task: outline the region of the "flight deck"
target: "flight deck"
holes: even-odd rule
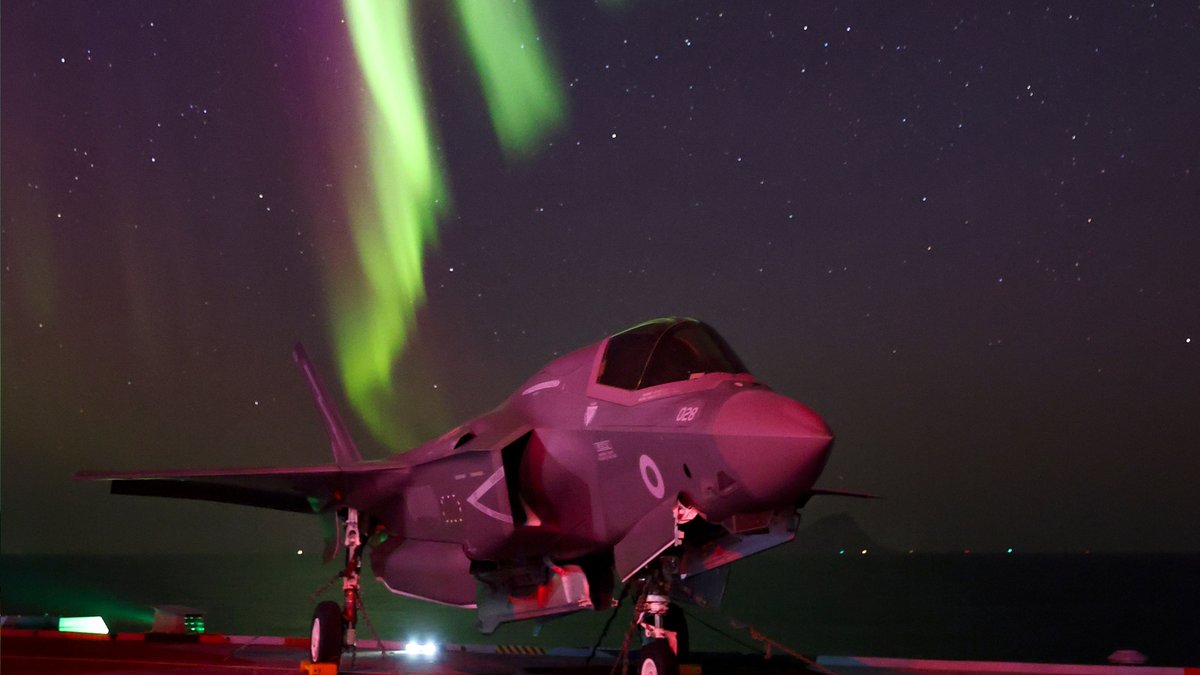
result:
[[[95,635],[8,628],[0,630],[0,670],[6,673],[78,674],[91,673],[159,673],[171,675],[299,673],[308,653],[308,637],[199,635],[183,638],[140,633]],[[363,641],[355,657],[345,656],[336,672],[327,668],[321,673],[354,673],[362,675],[409,673],[458,675],[481,674],[508,675],[560,673],[564,675],[623,673],[617,650],[600,650],[589,660],[590,650],[486,645],[440,645],[436,647],[384,641],[382,650],[375,641]],[[796,657],[787,655],[737,654],[697,652],[682,673],[749,674],[834,673],[844,675],[887,673],[1040,673],[1048,675],[1200,675],[1200,668],[1165,667],[1136,665],[1081,665],[1034,663],[897,659],[873,657],[833,656]],[[631,663],[627,672],[637,672]]]

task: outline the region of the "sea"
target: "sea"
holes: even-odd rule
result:
[[[1026,554],[813,553],[784,546],[734,564],[720,609],[686,607],[693,650],[751,652],[765,646],[756,634],[801,654],[1100,664],[1116,650],[1138,650],[1151,665],[1200,667],[1200,555]],[[0,611],[6,615],[101,615],[113,631],[148,631],[156,605],[182,605],[202,610],[210,634],[307,636],[313,606],[321,599],[338,599],[337,563],[324,564],[314,555],[208,555],[0,555]],[[417,640],[461,644],[500,644],[551,647],[619,647],[632,618],[628,601],[615,611],[583,612],[548,621],[507,624],[490,637],[477,632],[473,612],[391,595],[364,569],[364,602],[367,612],[359,630],[360,639]]]

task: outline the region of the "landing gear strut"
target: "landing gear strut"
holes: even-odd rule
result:
[[[644,638],[638,661],[639,675],[678,675],[678,663],[688,657],[688,633],[685,619],[681,609],[670,602],[670,580],[673,575],[675,558],[663,557],[656,568],[649,569],[649,574],[640,580],[642,589],[636,610],[639,614],[638,624],[642,627]]]
[[[345,524],[346,563],[339,575],[342,579],[343,604],[340,608],[334,601],[322,601],[314,610],[310,643],[310,656],[313,663],[337,663],[346,647],[356,649],[356,629],[360,599],[360,576],[362,564],[362,544],[359,530],[358,511],[348,507]]]

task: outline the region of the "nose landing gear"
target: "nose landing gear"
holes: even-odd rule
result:
[[[663,557],[657,569],[641,580],[642,589],[636,610],[638,614],[637,624],[642,628],[644,638],[638,660],[638,672],[642,675],[678,675],[680,662],[686,660],[689,654],[688,633],[685,617],[679,606],[670,602],[670,584],[675,558]]]

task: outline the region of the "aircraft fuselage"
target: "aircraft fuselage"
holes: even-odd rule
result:
[[[612,356],[608,340],[559,358],[527,381],[502,406],[392,460],[407,469],[399,499],[384,514],[367,502],[360,506],[378,513],[389,539],[401,542],[376,548],[372,560],[377,575],[395,591],[457,605],[473,605],[475,590],[470,573],[502,567],[585,560],[592,556],[614,556],[619,578],[626,579],[639,565],[673,543],[675,505],[694,508],[702,519],[714,525],[738,516],[759,516],[758,530],[767,530],[766,519],[776,511],[792,512],[804,501],[826,463],[832,436],[824,422],[804,405],[776,393],[744,372],[690,372],[682,378],[633,390],[603,383],[601,373]],[[436,593],[413,587],[412,581],[454,567],[463,573],[458,584],[438,583]],[[644,526],[648,534],[639,533],[639,524],[657,512],[662,522]],[[719,566],[709,561],[693,561],[701,570]],[[419,556],[431,564],[412,563]],[[629,537],[649,539],[626,543]]]

